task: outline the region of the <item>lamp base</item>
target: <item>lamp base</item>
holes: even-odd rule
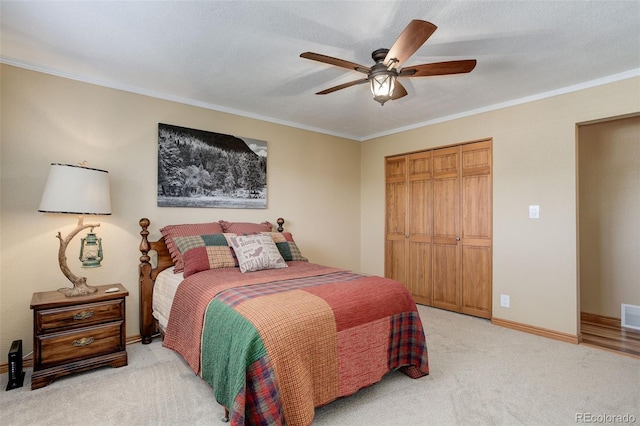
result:
[[[58,255],[59,265],[63,273],[73,285],[73,288],[59,290],[68,297],[83,296],[97,292],[97,288],[90,286],[86,283],[87,277],[80,277],[73,274],[67,265],[67,260],[65,252],[69,243],[74,236],[83,229],[88,228],[92,228],[100,226],[99,224],[92,224],[84,225],[82,216],[80,216],[78,220],[78,225],[72,232],[63,239],[60,232],[58,232],[57,237],[60,241],[60,245]]]
[[[79,284],[75,284],[73,288],[59,290],[67,297],[83,296],[94,293],[98,291],[98,289],[85,283],[81,283]]]

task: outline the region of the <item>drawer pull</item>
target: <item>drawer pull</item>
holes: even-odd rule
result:
[[[83,347],[88,345],[94,342],[94,337],[90,337],[88,338],[84,337],[78,340],[74,340],[72,341],[72,345],[75,347]]]
[[[94,315],[94,311],[83,311],[73,315],[73,319],[76,320],[84,320],[89,318],[93,316]]]

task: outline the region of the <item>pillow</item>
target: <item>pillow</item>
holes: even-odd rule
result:
[[[286,268],[288,266],[281,255],[270,235],[264,234],[251,234],[253,235],[235,236],[228,237],[238,259],[239,266],[242,273],[268,269]]]
[[[270,232],[273,230],[273,226],[270,222],[266,221],[261,223],[237,222],[228,222],[220,219],[219,223],[225,233],[248,234],[264,232]]]
[[[236,234],[219,234],[198,235],[174,238],[175,245],[182,255],[184,264],[184,272],[183,274],[185,278],[198,272],[211,269],[224,268],[231,268],[238,266],[234,258],[231,247],[229,245],[228,238]]]
[[[308,259],[302,256],[301,252],[294,241],[291,233],[287,232],[280,233],[278,232],[271,232],[269,233],[263,233],[271,236],[279,251],[281,255],[285,261],[308,261]]]
[[[174,243],[174,238],[179,237],[195,235],[223,233],[222,226],[216,222],[210,223],[191,224],[171,225],[166,226],[160,229],[160,231],[163,236],[169,252],[175,265],[174,273],[182,272],[184,267],[183,262],[182,255]]]

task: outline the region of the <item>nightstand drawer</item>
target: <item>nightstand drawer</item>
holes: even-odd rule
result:
[[[36,317],[36,333],[38,334],[51,332],[61,328],[67,328],[84,327],[111,321],[118,321],[123,319],[124,311],[124,299],[95,303],[91,303],[78,306],[73,306],[54,309],[50,309],[38,311]]]
[[[41,368],[46,368],[61,363],[65,363],[124,350],[124,343],[121,337],[122,329],[124,322],[119,321],[103,325],[84,328],[77,331],[56,333],[36,337],[37,353],[40,358],[34,361]]]

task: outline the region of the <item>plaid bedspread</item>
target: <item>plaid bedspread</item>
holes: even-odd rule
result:
[[[211,384],[217,401],[229,408],[232,425],[269,424],[308,425],[312,423],[315,408],[377,382],[389,371],[400,368],[411,377],[421,377],[429,372],[424,332],[412,297],[400,283],[386,278],[359,275],[346,271],[303,262],[289,262],[289,268],[240,274],[235,267],[190,275],[179,287],[175,297],[164,341],[164,345],[181,353],[192,369]]]

